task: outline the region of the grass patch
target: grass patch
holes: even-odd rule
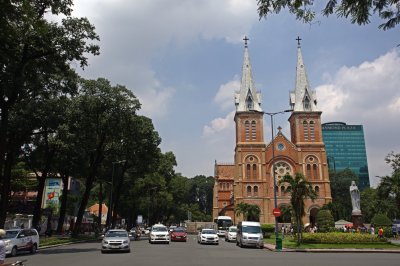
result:
[[[360,249],[400,249],[400,245],[392,244],[387,242],[367,243],[333,243],[335,244],[310,243],[302,244],[298,247],[295,241],[297,240],[292,237],[285,237],[282,242],[283,248],[312,249],[355,249],[353,248]],[[275,245],[275,238],[271,238],[269,239],[264,239],[264,242]]]
[[[99,239],[93,236],[79,236],[75,238],[74,238],[67,236],[53,236],[51,237],[41,237],[40,240],[40,247],[44,247],[53,245],[62,244],[67,244],[84,241],[94,241]]]

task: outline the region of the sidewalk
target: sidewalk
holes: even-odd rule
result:
[[[351,249],[306,249],[284,248],[280,251],[275,250],[275,245],[271,244],[265,243],[263,248],[270,250],[270,251],[281,252],[300,252],[321,253],[399,253],[400,255],[400,249],[355,249],[357,248]],[[399,243],[400,245],[400,240],[394,240],[396,244]]]

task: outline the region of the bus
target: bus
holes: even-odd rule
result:
[[[225,236],[225,233],[228,229],[233,224],[232,222],[232,218],[229,216],[218,216],[215,220],[214,218],[214,222],[217,226],[217,232],[218,236]]]

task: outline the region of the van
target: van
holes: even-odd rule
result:
[[[237,232],[236,245],[241,247],[248,246],[253,246],[257,247],[261,249],[264,248],[263,234],[262,233],[261,226],[259,222],[243,221],[238,223],[237,228]]]

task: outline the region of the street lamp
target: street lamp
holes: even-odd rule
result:
[[[273,117],[278,114],[282,114],[286,112],[290,112],[293,110],[283,110],[285,111],[275,112],[270,112],[272,113],[266,112],[262,112],[265,114],[270,116],[271,125],[272,141],[271,139],[272,147],[272,162],[273,166],[272,168],[273,172],[273,176],[274,188],[273,187],[274,193],[274,207],[276,210],[277,206],[277,194],[276,187],[277,189],[276,178],[276,174],[275,163],[274,159],[275,155],[274,132],[274,130]],[[275,231],[276,243],[276,247],[277,249],[278,235],[278,220],[277,222],[278,217],[275,216]]]
[[[113,199],[114,181],[114,169],[115,169],[114,165],[117,164],[125,163],[127,161],[125,160],[120,160],[122,161],[118,161],[112,162],[112,173],[111,188],[110,192],[109,207],[107,217],[107,225],[109,228],[112,224],[112,215]]]

